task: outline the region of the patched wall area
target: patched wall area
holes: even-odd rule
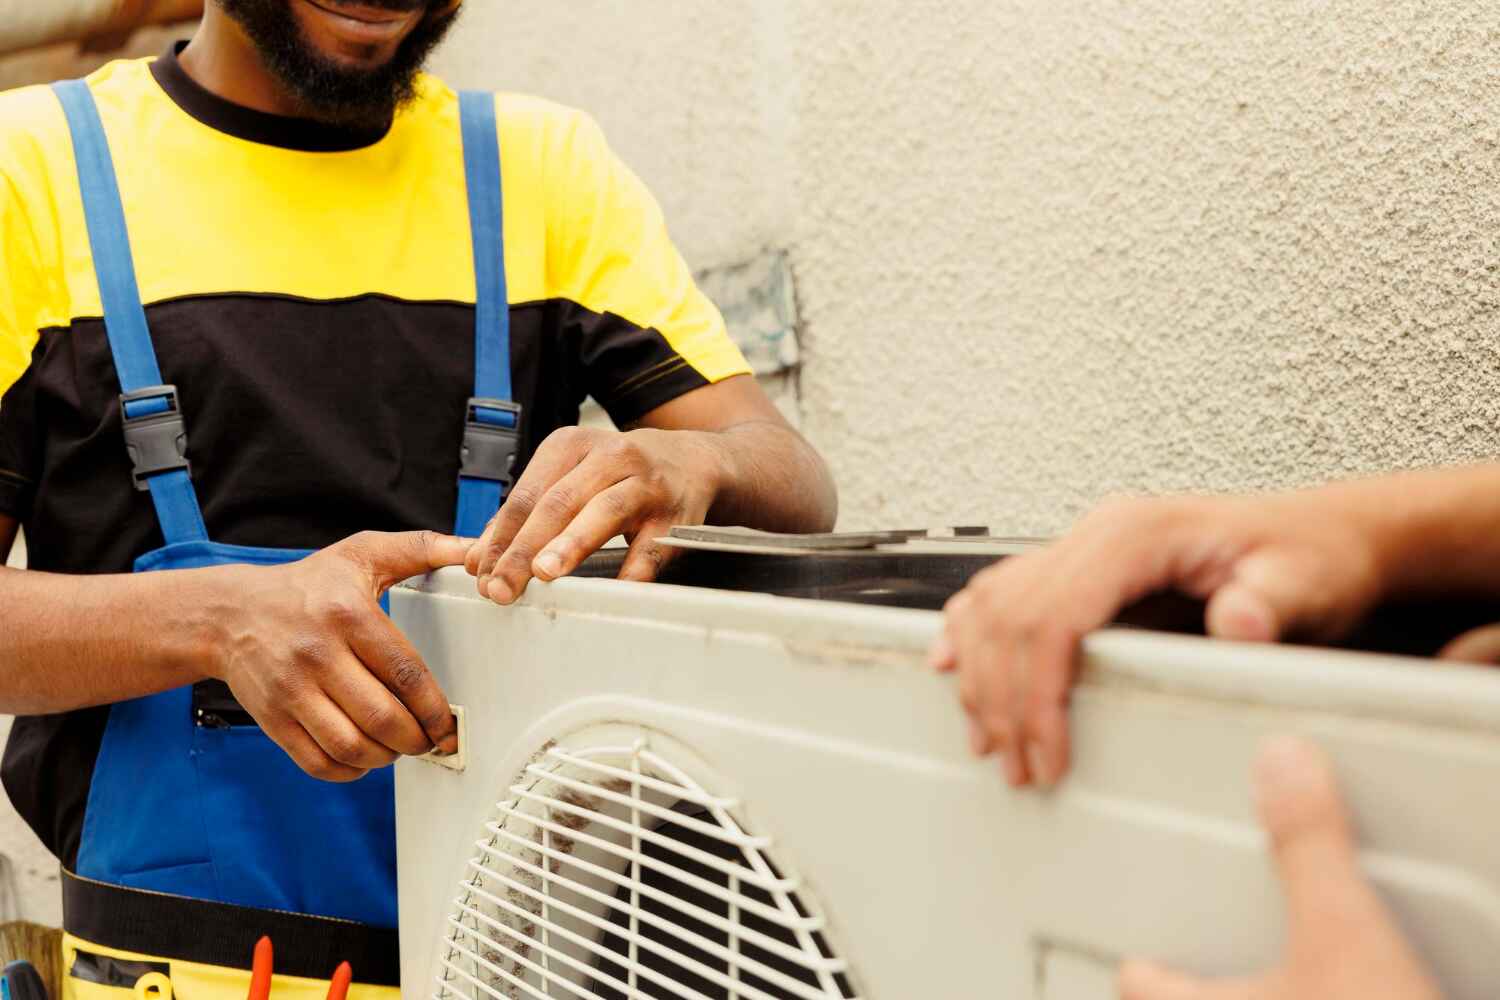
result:
[[[589,109],[660,197],[694,267],[736,264],[768,246],[788,250],[799,296],[802,424],[837,466],[847,527],[986,521],[1011,531],[1056,532],[1091,501],[1114,491],[1270,488],[1362,472],[1488,457],[1496,451],[1500,360],[1496,273],[1500,186],[1496,123],[1500,8],[1443,0],[1430,2],[1087,0],[1066,4],[996,0],[664,0],[648,5],[582,0],[564,5],[471,5],[438,66],[456,84],[527,90]]]

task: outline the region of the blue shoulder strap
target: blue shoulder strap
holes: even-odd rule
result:
[[[122,388],[121,404],[126,436],[138,488],[151,491],[166,544],[208,540],[186,457],[186,435],[176,387],[164,385],[140,299],[122,204],[106,136],[90,91],[81,80],[54,84],[72,134],[84,208],[109,342]],[[504,264],[503,205],[497,119],[493,94],[466,92],[459,97],[476,282],[475,393],[467,408],[455,531],[462,536],[477,537],[497,510],[512,482],[519,443],[521,408],[511,400],[509,307]]]
[[[455,532],[462,537],[478,537],[499,508],[512,483],[520,431],[521,408],[512,401],[509,306],[505,267],[502,177],[495,98],[492,93],[468,92],[460,93],[460,113],[476,285],[475,391],[466,415]]]
[[[123,208],[107,139],[93,97],[83,80],[54,83],[71,132],[91,251],[102,303],[106,332],[122,390],[121,407],[128,452],[133,462],[136,487],[151,493],[166,544],[208,539],[186,458],[186,433],[176,389],[163,383],[140,298]]]

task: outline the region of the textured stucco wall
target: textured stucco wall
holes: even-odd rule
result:
[[[0,905],[0,922],[22,918],[52,926],[59,926],[61,922],[61,897],[58,865],[54,858],[40,843],[11,807],[8,800],[0,795],[0,856],[8,870],[0,870]],[[0,744],[9,735],[12,719],[7,716],[0,716]]]
[[[804,320],[803,426],[832,457],[844,486],[845,526],[987,521],[1017,531],[1058,530],[1085,504],[1109,492],[1267,487],[1357,472],[1490,456],[1496,445],[1499,227],[1500,6],[1451,0],[1073,0],[653,0],[575,0],[566,4],[473,4],[438,65],[455,83],[523,89],[589,108],[663,200],[683,248],[696,266],[731,262],[766,244],[790,248]]]
[[[56,926],[61,922],[60,884],[57,863],[16,813],[5,796],[0,793],[0,855],[4,869],[0,869],[0,922],[21,918]],[[17,543],[7,561],[10,566],[25,567],[24,545]],[[12,720],[7,716],[0,716],[0,747],[8,736]]]

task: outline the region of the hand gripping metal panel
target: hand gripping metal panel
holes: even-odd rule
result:
[[[1274,732],[1308,735],[1333,753],[1364,844],[1364,863],[1455,999],[1489,997],[1500,978],[1500,794],[1500,677],[1478,670],[1344,652],[1247,647],[1138,632],[1106,632],[1090,640],[1074,706],[1075,774],[1053,795],[1008,791],[993,765],[972,762],[952,683],[921,666],[940,619],[932,613],[589,579],[536,587],[518,607],[502,609],[475,598],[471,579],[455,571],[395,592],[392,611],[468,719],[463,772],[405,760],[397,769],[403,976],[405,1000],[507,1000],[511,997],[990,998],[1112,998],[1112,963],[1137,954],[1211,973],[1241,973],[1271,964],[1281,955],[1282,903],[1250,801],[1249,772],[1257,745]]]

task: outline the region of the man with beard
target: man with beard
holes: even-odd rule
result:
[[[168,972],[179,995],[245,994],[252,944],[263,931],[275,939],[278,970],[306,987],[348,958],[365,995],[396,986],[393,759],[455,747],[455,726],[442,692],[378,603],[393,582],[437,567],[467,563],[482,593],[508,605],[533,579],[561,577],[616,534],[632,543],[621,576],[649,581],[666,556],[654,543],[672,523],[733,522],[781,531],[827,530],[837,502],[824,464],[769,403],[669,240],[657,205],[584,115],[517,95],[456,94],[419,69],[460,11],[451,0],[213,0],[195,37],[153,61],[112,63],[87,80],[0,94],[0,466],[0,561],[24,525],[32,569],[0,571],[0,711],[19,714],[2,769],[11,800],[63,863],[69,998]],[[602,403],[621,431],[585,431],[574,426],[586,395]]]

